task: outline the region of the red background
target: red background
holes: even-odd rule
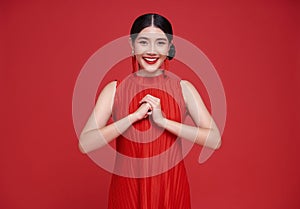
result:
[[[300,143],[297,131],[299,127],[299,113],[296,109],[299,105],[299,87],[300,73],[299,42],[300,8],[299,1],[294,0],[270,1],[209,1],[189,0],[177,2],[173,1],[120,1],[105,1],[7,1],[0,2],[1,39],[1,110],[0,195],[0,207],[7,209],[59,209],[106,208],[110,174],[92,162],[88,157],[81,154],[77,148],[78,141],[72,124],[72,97],[75,81],[82,67],[89,57],[100,47],[116,38],[127,34],[134,19],[139,15],[146,12],[158,12],[172,21],[175,34],[190,41],[200,48],[214,64],[223,82],[227,100],[227,119],[222,148],[216,152],[207,162],[201,165],[197,163],[200,147],[196,145],[186,159],[186,163],[190,182],[193,208],[255,209],[300,209],[300,165],[298,152]]]

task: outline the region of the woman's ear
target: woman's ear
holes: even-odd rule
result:
[[[172,39],[169,43],[168,48],[167,56],[169,56],[169,54],[172,44],[173,46],[173,41]]]
[[[168,50],[168,52],[173,44],[173,41],[172,39],[169,43]]]
[[[131,48],[133,52],[134,48],[133,43],[131,38],[128,39],[130,40],[128,40]]]

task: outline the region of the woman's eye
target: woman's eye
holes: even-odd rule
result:
[[[161,45],[165,45],[166,43],[167,42],[159,41],[158,44]]]
[[[145,41],[139,41],[140,44],[145,45],[148,43]]]

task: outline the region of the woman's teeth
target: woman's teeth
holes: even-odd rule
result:
[[[157,60],[157,58],[144,58],[146,61],[153,62]]]

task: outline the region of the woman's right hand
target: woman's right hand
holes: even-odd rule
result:
[[[145,118],[148,117],[149,109],[151,112],[152,108],[150,104],[145,102],[146,103],[142,103],[139,107],[133,114],[135,120],[133,121],[137,121]]]

